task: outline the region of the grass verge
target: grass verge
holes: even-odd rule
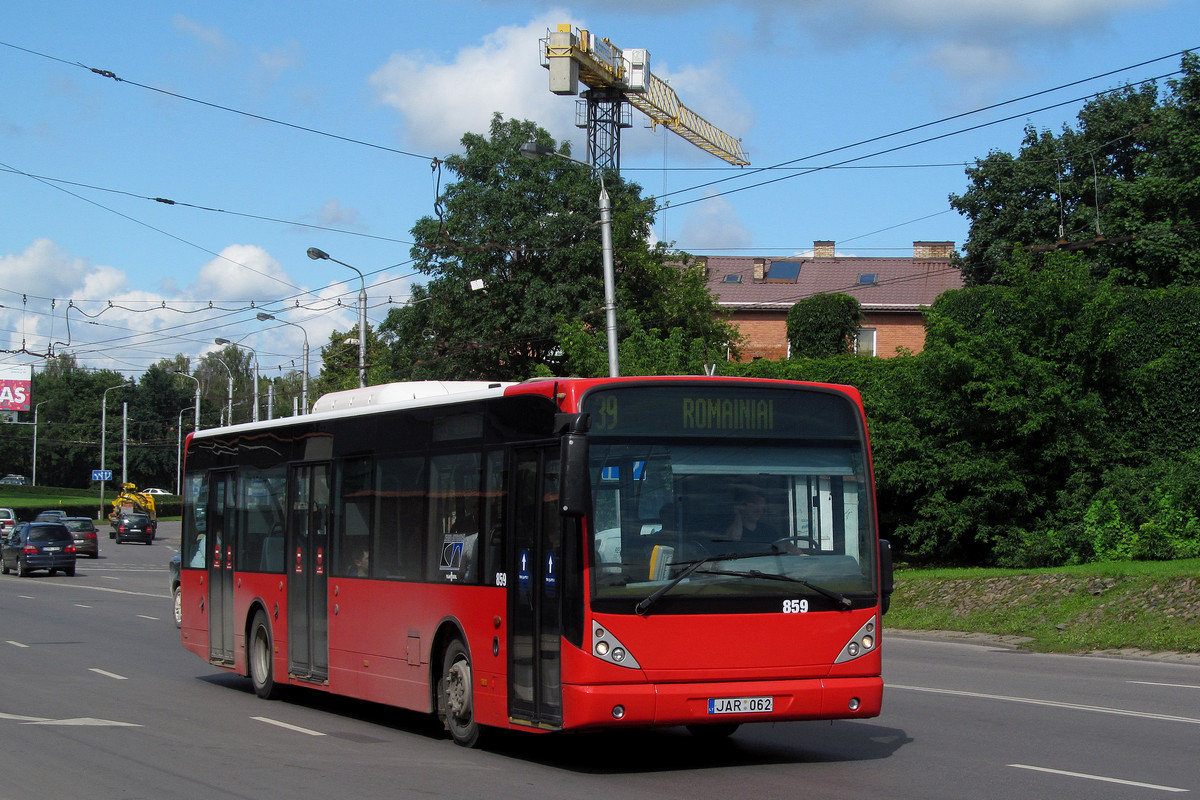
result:
[[[914,630],[945,630],[1028,637],[1027,648],[1045,652],[1086,652],[1129,649],[1200,653],[1200,559],[1167,562],[1114,562],[1050,569],[1026,570],[975,569],[897,569],[896,588],[886,620],[887,627]]]

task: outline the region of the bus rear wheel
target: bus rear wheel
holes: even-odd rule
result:
[[[481,728],[474,718],[473,707],[473,679],[469,652],[461,640],[455,639],[448,646],[443,657],[441,675],[439,683],[439,704],[445,724],[456,744],[466,747],[478,747],[481,736]]]
[[[259,611],[255,615],[251,628],[249,655],[249,668],[250,676],[256,695],[261,698],[270,700],[280,697],[281,687],[273,680],[273,643],[269,624],[265,612]]]

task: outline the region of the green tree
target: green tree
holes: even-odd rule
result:
[[[354,325],[348,332],[336,331],[331,332],[328,343],[320,348],[321,370],[318,376],[310,382],[309,397],[310,407],[321,395],[331,392],[357,388],[359,384],[358,365],[358,326]],[[394,380],[392,362],[394,357],[375,329],[368,325],[365,358],[367,385],[375,385]]]
[[[553,148],[551,136],[532,122],[507,120],[495,114],[487,137],[467,133],[462,140],[464,154],[447,157],[444,167],[457,177],[437,200],[438,216],[420,219],[413,228],[415,265],[429,280],[414,289],[410,304],[392,311],[379,330],[390,349],[391,373],[403,379],[446,378],[522,379],[535,374],[560,374],[594,365],[579,349],[574,364],[564,350],[561,331],[605,330],[601,238],[598,223],[598,182],[590,168],[552,157],[536,162],[519,157],[519,148],[526,141]],[[721,348],[732,338],[698,270],[680,269],[687,256],[649,243],[654,203],[640,196],[640,188],[611,173],[604,178],[612,203],[618,325],[622,339],[638,324],[669,332],[679,328],[684,339],[701,339]],[[570,154],[564,143],[558,151]]]
[[[1182,77],[1171,81],[1163,99],[1154,83],[1120,89],[1089,101],[1079,113],[1077,128],[1066,127],[1057,135],[1028,126],[1018,156],[996,150],[967,169],[968,188],[962,195],[950,195],[950,205],[970,219],[970,229],[959,265],[969,286],[995,282],[1014,245],[1052,250],[1059,241],[1070,247],[1091,246],[1092,270],[1096,277],[1111,275],[1122,284],[1151,287],[1200,283],[1200,58],[1190,53],[1182,59]]]
[[[792,357],[814,358],[853,353],[855,338],[864,318],[861,305],[857,299],[848,295],[836,294],[818,294],[800,301],[793,305],[787,315],[787,335]]]

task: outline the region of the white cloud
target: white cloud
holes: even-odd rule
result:
[[[316,224],[327,227],[358,230],[367,230],[368,226],[362,222],[359,210],[352,206],[344,206],[337,198],[329,200],[310,217],[316,219]]]
[[[714,197],[691,206],[676,240],[679,248],[692,253],[703,254],[706,250],[745,247],[751,245],[751,235],[739,219],[734,207],[721,197]]]
[[[175,14],[172,21],[175,28],[191,35],[200,42],[220,54],[225,54],[233,47],[220,30],[214,27],[206,26],[181,14]]]
[[[278,261],[262,248],[255,245],[229,245],[217,257],[202,266],[195,280],[186,292],[194,299],[208,299],[219,298],[246,299],[278,296],[294,286]]]
[[[548,88],[548,72],[539,63],[536,43],[570,15],[560,10],[551,10],[525,25],[500,27],[477,44],[461,48],[450,62],[438,61],[419,53],[396,53],[369,78],[378,101],[399,111],[405,122],[405,139],[417,147],[434,153],[455,152],[464,132],[487,133],[492,114],[498,111],[507,118],[534,120],[558,139],[582,140],[583,134],[575,125],[576,98],[553,95]],[[651,72],[672,85],[682,103],[719,128],[739,137],[751,124],[750,106],[714,63],[686,64],[673,69],[664,61],[652,60]],[[653,137],[626,131],[621,144],[625,152],[645,151],[658,147]],[[635,111],[635,127],[645,120]],[[586,29],[585,23],[576,21],[571,24]]]
[[[562,11],[552,11],[523,26],[504,26],[485,37],[481,43],[460,49],[452,62],[438,61],[423,53],[396,53],[369,78],[379,102],[399,110],[405,122],[405,140],[433,154],[456,151],[464,132],[487,133],[493,111],[502,113],[506,118],[532,119],[559,138],[567,138],[573,129],[574,103],[548,92],[548,73],[540,66],[534,44],[565,17]]]

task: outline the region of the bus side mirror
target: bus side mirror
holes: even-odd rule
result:
[[[556,428],[561,434],[560,466],[561,480],[559,496],[562,514],[566,516],[581,517],[590,511],[589,446],[587,432],[590,426],[590,414],[556,414]]]
[[[890,602],[894,587],[894,576],[892,550],[889,541],[880,539],[879,544],[880,592],[881,606],[881,614],[886,614],[890,607]]]

